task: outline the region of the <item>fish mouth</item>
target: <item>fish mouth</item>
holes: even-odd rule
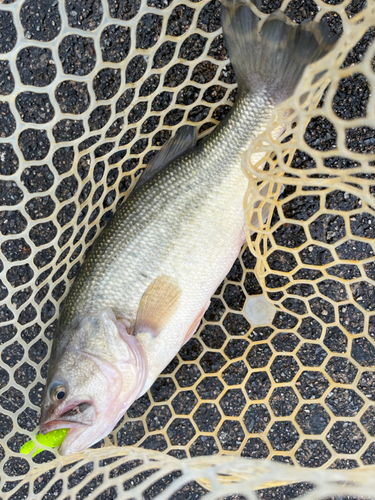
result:
[[[88,402],[84,402],[77,405],[71,405],[63,410],[63,412],[57,418],[53,417],[41,424],[40,429],[41,433],[45,434],[53,430],[64,428],[77,428],[83,426],[94,426],[96,414],[94,406]]]

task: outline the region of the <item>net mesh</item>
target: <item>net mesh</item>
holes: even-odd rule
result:
[[[375,267],[374,263],[375,129],[373,118],[375,7],[374,2],[262,2],[261,17],[280,6],[298,22],[307,17],[327,18],[332,32],[342,35],[332,56],[310,67],[292,99],[278,109],[267,131],[244,158],[243,165],[251,181],[245,202],[249,247],[244,248],[228,276],[214,296],[197,334],[189,341],[143,397],[136,401],[109,437],[80,455],[61,457],[51,448],[33,457],[19,454],[21,446],[36,434],[51,341],[61,303],[92,242],[133,187],[141,171],[166,140],[184,123],[196,124],[203,138],[228,112],[236,96],[235,77],[226,53],[220,26],[220,3],[214,0],[197,2],[160,0],[4,1],[0,5],[0,195],[1,199],[0,330],[0,446],[1,486],[4,498],[185,498],[224,498],[229,499],[292,497],[321,498],[336,495],[372,496],[374,484],[375,442]],[[277,140],[272,133],[278,123],[285,124],[285,133]]]

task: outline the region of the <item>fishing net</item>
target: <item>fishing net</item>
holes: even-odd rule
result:
[[[92,242],[134,185],[141,171],[171,135],[184,123],[195,124],[203,138],[230,110],[236,95],[235,76],[228,59],[220,27],[219,1],[140,0],[22,1],[1,0],[0,5],[0,230],[1,234],[0,293],[0,465],[2,498],[82,498],[189,499],[316,498],[350,495],[362,498],[373,495],[375,479],[375,260],[375,178],[374,69],[375,5],[373,1],[283,2],[281,6],[297,23],[308,17],[327,18],[331,31],[342,36],[331,57],[315,64],[306,73],[294,97],[277,110],[267,132],[257,140],[251,152],[244,157],[243,166],[251,181],[245,202],[249,246],[245,248],[213,298],[198,331],[164,371],[147,394],[135,402],[108,438],[83,453],[61,458],[56,450],[47,448],[36,456],[20,454],[21,446],[36,435],[51,342],[61,304]],[[282,3],[263,1],[260,14],[263,18]],[[285,124],[285,132],[277,140],[274,132],[278,124]]]

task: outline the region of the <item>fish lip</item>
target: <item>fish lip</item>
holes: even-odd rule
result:
[[[40,433],[42,434],[46,434],[54,430],[61,429],[65,429],[69,428],[69,430],[83,426],[86,426],[86,424],[64,421],[56,419],[43,424],[40,427]]]
[[[74,429],[73,428],[89,427],[95,424],[96,418],[96,412],[95,405],[90,401],[85,401],[81,400],[79,401],[73,402],[64,407],[59,413],[59,415],[53,414],[42,423],[40,425],[40,431],[42,434],[46,434],[51,431],[64,428]],[[90,424],[83,422],[76,422],[63,419],[64,415],[73,409],[79,407],[82,403],[87,403],[91,405],[94,409],[95,413],[94,421]]]

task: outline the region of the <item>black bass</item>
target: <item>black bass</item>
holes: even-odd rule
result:
[[[60,449],[62,455],[83,450],[105,437],[137,398],[148,390],[159,374],[196,330],[209,304],[211,297],[232,266],[245,240],[243,201],[248,182],[241,169],[241,156],[250,147],[254,138],[265,130],[275,106],[292,95],[307,65],[327,54],[335,42],[328,37],[329,28],[323,23],[310,22],[297,25],[280,12],[270,15],[260,28],[259,20],[245,0],[224,0],[222,8],[222,23],[226,42],[239,86],[238,98],[232,110],[208,138],[195,148],[196,133],[193,127],[182,127],[164,147],[146,169],[134,190],[93,245],[65,301],[54,338],[44,399],[42,405],[41,432],[70,427],[70,431]]]

